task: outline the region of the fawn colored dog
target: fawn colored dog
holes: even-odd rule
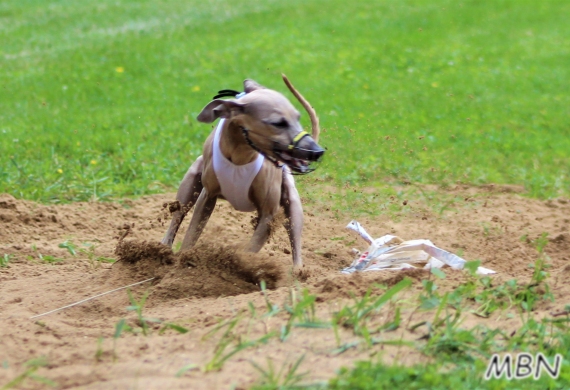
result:
[[[195,210],[180,250],[186,250],[196,244],[219,198],[228,200],[239,211],[258,211],[258,221],[255,231],[245,250],[251,252],[258,252],[269,238],[273,226],[272,221],[282,206],[286,216],[284,224],[290,239],[295,274],[304,275],[301,253],[301,239],[303,220],[303,212],[300,198],[291,172],[302,174],[312,171],[310,164],[320,159],[325,151],[317,144],[319,133],[318,117],[311,106],[283,75],[284,82],[310,115],[312,127],[312,136],[303,130],[299,120],[300,115],[288,99],[278,92],[266,88],[251,80],[244,80],[244,93],[225,89],[205,106],[197,118],[200,122],[211,123],[220,118],[220,122],[205,142],[202,155],[192,164],[182,180],[176,197],[182,208],[173,212],[171,223],[162,241],[166,245],[171,246],[185,214],[194,206]],[[223,100],[219,97],[236,95],[236,98]]]

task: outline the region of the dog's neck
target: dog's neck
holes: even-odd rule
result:
[[[235,165],[245,165],[255,160],[258,156],[258,152],[253,149],[246,141],[242,133],[241,127],[232,121],[226,120],[221,131],[220,142],[219,146],[222,154]]]

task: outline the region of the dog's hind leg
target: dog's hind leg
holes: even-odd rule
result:
[[[195,204],[203,188],[201,178],[203,166],[203,157],[199,156],[194,163],[190,166],[181,183],[177,192],[176,198],[181,208],[172,212],[172,218],[168,229],[161,243],[172,247],[172,245],[178,230],[186,214]]]
[[[217,199],[217,196],[210,197],[209,192],[204,188],[203,188],[196,202],[195,209],[188,229],[182,243],[181,250],[189,249],[196,244],[215,207]]]
[[[291,245],[294,268],[296,273],[300,275],[303,271],[303,266],[301,254],[303,218],[303,213],[301,201],[299,194],[295,186],[294,179],[289,170],[283,170],[282,193],[281,203],[284,209],[285,217],[284,225],[288,233]]]

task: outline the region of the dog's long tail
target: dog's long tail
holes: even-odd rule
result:
[[[312,138],[318,143],[319,134],[320,134],[319,120],[317,115],[315,111],[308,101],[298,92],[288,79],[284,73],[282,75],[283,80],[291,92],[299,101],[308,113],[311,121],[312,131]]]

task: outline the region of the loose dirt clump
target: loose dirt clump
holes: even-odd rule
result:
[[[115,249],[115,253],[118,257],[118,261],[122,261],[131,264],[135,264],[145,259],[149,259],[161,265],[170,265],[174,263],[175,259],[171,249],[168,247],[157,242],[148,242],[127,241],[121,240]]]
[[[229,283],[236,284],[240,281],[247,283],[259,291],[260,282],[264,280],[268,288],[272,289],[276,287],[285,274],[285,270],[282,264],[272,261],[265,256],[257,254],[242,252],[237,248],[229,246],[220,246],[209,243],[205,243],[178,254],[180,265],[199,270],[203,270],[207,274],[216,274]],[[231,294],[221,294],[224,295],[233,295]]]
[[[151,278],[155,278],[152,283],[155,285],[166,275],[171,267],[176,261],[171,249],[157,242],[152,242],[132,240],[120,240],[116,247],[114,252],[118,259],[116,263],[112,266],[106,278],[115,285],[126,285]]]
[[[269,289],[275,288],[285,275],[285,269],[280,263],[270,261],[263,255],[240,252],[236,247],[202,243],[193,248],[176,254],[168,247],[160,243],[130,240],[121,240],[115,250],[119,260],[113,267],[111,276],[116,282],[127,283],[151,277],[157,278],[153,282],[155,289],[151,299],[177,299],[193,297],[216,297],[237,295],[259,291],[261,282],[264,281]]]

